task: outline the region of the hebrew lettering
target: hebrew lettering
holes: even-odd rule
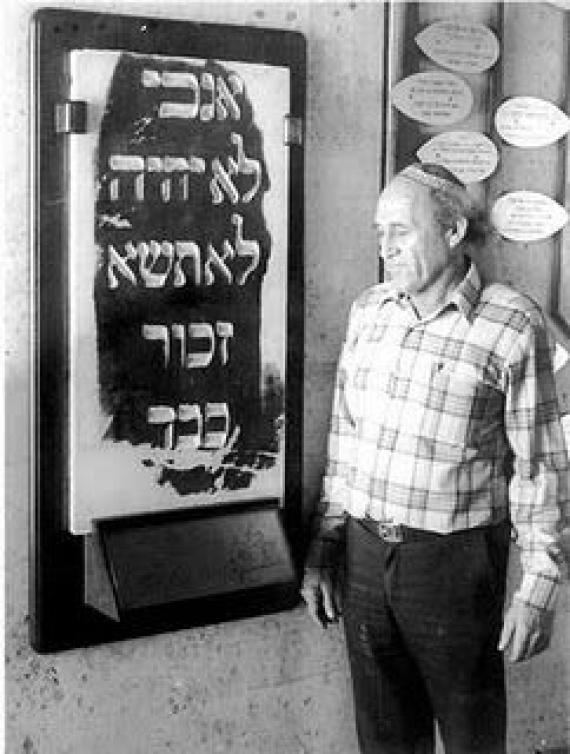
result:
[[[216,80],[217,84],[216,89],[216,115],[219,120],[224,120],[229,117],[235,120],[240,120],[240,108],[232,92],[222,77],[218,76]],[[235,84],[235,80],[231,80],[230,85]]]
[[[202,350],[195,351],[189,350],[186,357],[186,367],[190,369],[195,368],[204,368],[208,366],[212,360],[214,353],[215,342],[214,331],[211,325],[207,323],[190,323],[188,326],[188,338],[189,342],[193,340],[203,341],[207,341],[207,348]]]
[[[229,427],[229,412],[226,403],[207,403],[205,410],[205,428],[204,445],[208,448],[220,448],[224,446],[227,439]]]
[[[238,203],[239,195],[237,188],[231,178],[231,174],[238,171],[231,168],[228,172],[222,165],[220,160],[216,157],[212,163],[212,171],[213,177],[210,182],[210,186],[212,194],[212,199],[214,204],[220,204],[224,199],[225,194],[233,205]]]
[[[172,267],[173,261],[173,245],[168,241],[160,243],[152,241],[148,244],[143,242],[138,244],[136,249],[139,259],[139,271],[145,287],[150,288],[158,288],[163,287]]]
[[[148,407],[147,420],[150,425],[156,425],[160,431],[160,435],[159,444],[164,448],[171,449],[174,444],[174,438],[173,425],[176,419],[176,413],[174,409],[169,406],[165,406],[157,405]]]
[[[119,55],[105,97],[95,161],[97,171],[94,233],[98,256],[91,288],[93,317],[96,323],[96,393],[105,427],[101,445],[106,452],[117,451],[136,459],[136,472],[148,482],[149,496],[174,507],[281,497],[283,491],[286,334],[286,214],[288,161],[281,139],[284,113],[289,111],[288,88],[265,85],[266,76],[288,82],[289,72],[266,70],[247,63],[223,64],[209,60],[127,53]],[[283,103],[283,112],[273,120],[267,101]],[[267,108],[262,118],[256,117],[256,107]],[[275,180],[279,194],[269,193]],[[269,172],[278,163],[280,173]],[[269,143],[271,158],[264,151]]]
[[[133,285],[137,285],[137,281],[134,273],[127,263],[129,259],[137,259],[137,253],[132,245],[125,248],[125,255],[124,257],[119,254],[113,245],[109,245],[107,249],[107,282],[110,289],[119,287],[119,281],[115,272],[117,270]]]
[[[141,74],[141,82],[143,87],[151,89],[183,89],[191,93],[190,101],[178,102],[165,100],[160,103],[159,118],[181,118],[194,119],[199,117],[202,122],[209,122],[215,118],[222,121],[228,119],[239,121],[241,117],[241,109],[237,98],[244,93],[243,81],[234,73],[228,75],[227,80],[223,76],[204,71],[198,75],[192,72],[174,71],[160,71],[149,69],[144,69]]]
[[[157,445],[165,449],[173,449],[180,444],[197,448],[202,446],[207,449],[220,449],[226,445],[230,424],[230,418],[228,406],[224,403],[206,403],[203,415],[199,405],[195,404],[181,404],[175,409],[169,406],[159,405],[149,407],[147,415],[147,423],[156,427],[158,431]],[[177,431],[175,436],[175,424]]]
[[[220,252],[209,242],[204,253],[194,241],[159,242],[154,241],[134,243],[129,241],[124,246],[123,254],[113,246],[107,248],[107,281],[109,289],[116,289],[119,285],[118,273],[133,286],[141,285],[147,288],[183,287],[189,284],[211,286],[218,282],[228,285],[234,284],[243,286],[259,265],[261,254],[259,242],[253,239],[243,239],[243,218],[236,213],[230,218],[234,228],[234,245],[227,239],[223,240]],[[133,266],[128,263],[137,260],[139,264]],[[233,265],[237,259],[240,265]]]
[[[231,142],[236,146],[237,152],[237,162],[230,158],[233,171],[237,174],[253,175],[254,179],[252,187],[240,198],[245,203],[249,203],[259,190],[261,183],[261,166],[259,161],[246,157],[243,145],[243,137],[237,133],[231,133]]]
[[[223,366],[229,362],[229,339],[233,338],[234,332],[233,323],[224,321],[218,321],[213,325],[206,322],[190,323],[186,324],[174,323],[169,326],[161,324],[143,324],[141,332],[143,339],[147,341],[156,341],[161,349],[164,369],[168,369],[173,362],[178,366],[188,369],[205,369],[212,363],[217,349],[219,353],[219,363]]]
[[[238,276],[237,281],[239,285],[244,285],[251,273],[255,270],[259,263],[260,255],[260,250],[259,243],[254,240],[247,240],[243,238],[243,216],[234,213],[231,218],[232,223],[235,227],[235,246],[238,257],[249,259],[246,269]]]
[[[218,321],[216,324],[216,333],[220,339],[220,356],[222,365],[228,364],[229,356],[229,349],[228,340],[233,337],[234,333],[233,324],[229,322],[222,322]]]
[[[214,118],[215,110],[215,85],[214,76],[207,72],[201,73],[201,94],[202,92],[200,111],[200,118],[204,121],[209,121]],[[203,96],[205,92],[207,96]]]
[[[245,203],[250,202],[257,193],[261,184],[261,166],[259,161],[246,157],[243,145],[243,138],[240,134],[231,132],[230,138],[237,150],[237,160],[230,156],[228,158],[228,170],[224,168],[219,158],[215,158],[212,163],[212,171],[213,177],[210,183],[213,204],[220,204],[226,196],[232,204],[237,204],[240,199]],[[253,176],[253,185],[241,197],[231,177],[242,174]]]
[[[201,271],[200,250],[197,244],[193,242],[176,241],[175,244],[175,251],[174,274],[173,285],[176,287],[184,287],[188,278],[193,281],[195,285],[200,285],[201,279]]]
[[[170,342],[168,329],[165,325],[147,324],[143,324],[142,329],[142,337],[146,340],[153,341],[157,341],[162,344],[164,367],[167,368],[170,361]]]
[[[211,244],[208,244],[206,261],[204,271],[204,281],[207,286],[213,285],[216,280],[216,275],[226,283],[231,284],[233,280],[232,272],[226,263],[226,259],[232,259],[235,253],[232,247],[228,244],[224,243],[223,250],[221,256]]]
[[[178,408],[178,446],[182,448],[187,445],[194,449],[200,447],[203,430],[203,423],[202,414],[199,405],[195,404],[181,404]]]

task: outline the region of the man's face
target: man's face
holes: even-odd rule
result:
[[[410,294],[422,292],[429,288],[454,261],[454,256],[446,240],[443,228],[436,218],[436,208],[430,196],[428,188],[401,178],[396,178],[388,185],[379,198],[375,219],[379,242],[379,252],[384,261],[385,279]]]

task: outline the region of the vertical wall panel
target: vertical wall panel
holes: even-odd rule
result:
[[[500,3],[501,56],[496,97],[493,104],[494,111],[506,99],[517,96],[531,96],[548,100],[564,110],[568,84],[568,14],[548,3]],[[528,663],[508,667],[509,749],[514,754],[530,751],[565,751],[569,741],[567,724],[570,701],[568,663],[568,603],[570,596],[567,586],[563,590],[559,601],[552,646],[546,653]],[[568,342],[550,315],[553,303],[552,293],[557,277],[557,264],[562,236],[558,234],[541,242],[517,243],[499,238],[482,253],[478,261],[486,278],[508,283],[532,296],[543,308],[549,319],[553,331],[568,348]],[[567,146],[567,138],[547,147],[529,149],[517,148],[506,143],[493,131],[499,154],[499,167],[489,181],[488,206],[504,193],[523,189],[543,193],[563,204],[564,153]],[[569,411],[570,369],[566,368],[557,375],[558,394],[564,411]],[[519,582],[519,567],[516,556],[511,563],[509,591]]]
[[[502,6],[503,30],[500,99],[497,104],[511,97],[526,95],[545,99],[564,109],[568,73],[565,64],[568,41],[563,11],[545,3],[507,3]],[[500,168],[490,182],[490,202],[505,192],[523,189],[542,193],[564,203],[562,195],[564,139],[547,147],[521,149],[500,141]],[[552,272],[559,235],[541,242],[522,243],[501,240],[493,252],[493,259],[488,259],[485,269],[492,277],[508,282],[532,295],[547,311],[551,311],[552,299],[551,294]]]
[[[308,49],[309,71],[306,136],[306,283],[304,484],[308,511],[319,492],[331,404],[333,378],[350,304],[359,292],[377,281],[377,257],[373,218],[379,187],[379,165],[382,122],[382,45],[384,8],[381,3],[311,3],[312,22]]]

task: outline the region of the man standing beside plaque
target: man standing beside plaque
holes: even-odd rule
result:
[[[559,533],[568,499],[568,460],[559,418],[546,326],[534,301],[502,284],[485,285],[466,253],[477,229],[466,188],[449,172],[438,166],[417,164],[402,170],[380,195],[375,219],[387,281],[366,290],[353,305],[338,369],[323,495],[307,563],[302,593],[312,616],[324,627],[340,615],[338,576],[344,570],[343,614],[353,685],[358,738],[362,754],[402,754],[434,751],[434,720],[438,724],[447,754],[498,754],[505,751],[506,703],[502,651],[514,662],[528,659],[548,647],[562,560]],[[510,605],[502,614],[510,538],[521,547],[523,576]]]

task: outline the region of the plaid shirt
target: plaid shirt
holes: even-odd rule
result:
[[[338,367],[322,501],[317,511],[318,534],[310,550],[308,564],[326,565],[340,537],[346,513],[359,518],[365,515],[442,534],[502,521],[510,515],[516,539],[522,550],[523,581],[515,597],[542,609],[552,608],[563,561],[557,537],[563,508],[568,502],[568,460],[559,417],[547,332],[541,312],[530,299],[503,285],[493,284],[483,288],[474,264],[444,306],[422,320],[408,297],[381,283],[369,289],[354,302]]]

